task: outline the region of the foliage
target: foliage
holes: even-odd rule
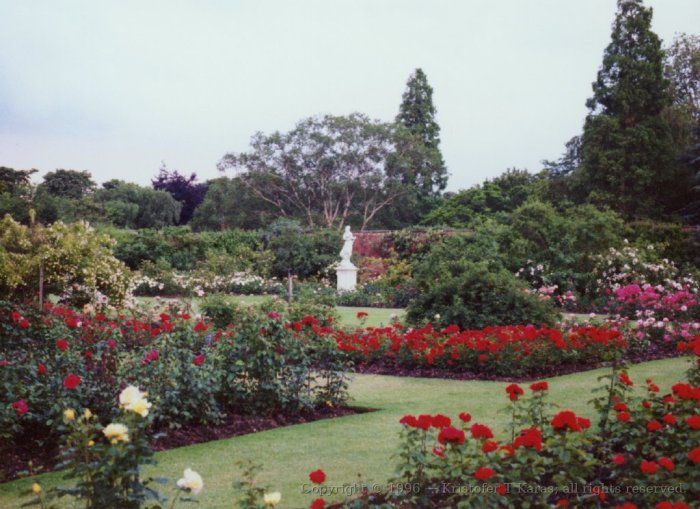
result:
[[[73,199],[79,199],[84,197],[93,192],[96,186],[89,172],[84,171],[58,169],[48,173],[44,176],[42,184],[38,187],[43,187],[49,194],[58,197]]]
[[[658,207],[659,202],[668,211],[675,207],[678,192],[688,188],[690,176],[686,173],[676,173],[674,164],[673,142],[668,124],[661,114],[671,101],[664,73],[663,53],[659,38],[651,29],[652,10],[642,5],[641,0],[619,0],[617,14],[613,25],[612,40],[605,52],[602,66],[593,85],[593,97],[586,102],[590,112],[585,122],[582,143],[582,165],[577,175],[581,188],[591,202],[610,207],[627,219],[642,217],[659,217],[664,211]]]
[[[557,319],[557,313],[551,304],[529,293],[526,286],[511,273],[496,264],[485,261],[474,262],[465,257],[464,249],[468,242],[458,237],[449,237],[433,247],[430,252],[413,270],[418,296],[407,307],[407,317],[410,323],[432,322],[444,326],[455,324],[462,328],[481,328],[491,325],[501,325],[522,323],[551,324]]]
[[[159,228],[177,224],[181,210],[181,204],[174,199],[170,194],[164,191],[160,191],[119,180],[111,180],[104,183],[101,188],[95,194],[95,200],[103,204],[106,218],[114,225],[121,228],[130,228],[134,229],[147,228]]]
[[[350,221],[361,223],[363,230],[381,209],[403,194],[399,176],[387,173],[385,166],[388,158],[393,155],[404,157],[421,148],[410,142],[391,125],[369,120],[366,116],[356,113],[346,117],[336,116],[313,117],[300,121],[290,133],[256,134],[251,141],[251,152],[225,155],[219,165],[220,170],[232,169],[243,172],[241,179],[252,193],[275,208],[282,217],[300,217],[310,226],[322,225],[327,228],[342,227]]]
[[[43,266],[45,293],[61,295],[71,292],[70,301],[80,304],[105,296],[118,305],[125,297],[130,284],[131,275],[127,268],[112,255],[113,242],[108,236],[97,233],[85,223],[75,223],[68,225],[58,222],[46,228],[39,225],[28,227],[18,224],[8,215],[0,223],[0,272],[3,276],[4,295],[15,296],[23,300],[32,295],[38,295],[40,270]]]
[[[342,245],[341,236],[338,231],[327,229],[305,230],[296,220],[278,219],[262,232],[263,239],[267,248],[274,254],[274,260],[272,266],[272,275],[281,278],[285,278],[290,270],[294,276],[304,279],[309,277],[326,275],[329,268],[338,261],[340,249]]]
[[[207,191],[208,184],[204,183],[198,183],[196,174],[192,173],[189,177],[180,174],[177,170],[169,171],[165,165],[162,165],[158,174],[152,181],[153,188],[156,190],[164,191],[170,194],[172,198],[181,204],[181,210],[177,225],[184,225],[190,222],[197,206],[202,202]]]

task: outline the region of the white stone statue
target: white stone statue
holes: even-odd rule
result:
[[[350,260],[352,252],[353,244],[355,237],[350,230],[350,226],[346,226],[342,237],[344,242],[343,246],[340,252],[341,261],[336,268],[337,280],[337,289],[340,291],[351,291],[355,289],[357,282],[357,275],[358,269],[354,266]]]
[[[353,245],[355,238],[353,234],[350,230],[350,226],[346,226],[342,237],[344,242],[343,246],[340,252],[341,261],[340,264],[342,266],[353,266],[350,259],[352,252]]]

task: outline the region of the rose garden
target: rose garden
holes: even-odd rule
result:
[[[560,161],[545,161],[540,173],[512,169],[473,188],[448,194],[430,85],[420,68],[411,74],[396,123],[380,123],[359,114],[308,118],[287,133],[255,134],[249,152],[225,154],[218,169],[237,173],[202,183],[163,167],[150,188],[112,179],[98,188],[87,171],[55,170],[35,186],[31,171],[0,167],[0,507],[115,509],[230,508],[568,508],[673,509],[700,507],[700,214],[699,38],[682,34],[667,49],[650,29],[651,11],[638,0],[619,0],[610,43],[595,83],[582,135],[572,139]]]

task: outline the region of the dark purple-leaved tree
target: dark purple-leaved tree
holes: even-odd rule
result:
[[[178,223],[180,225],[184,225],[190,222],[196,208],[203,200],[208,188],[208,184],[197,182],[197,176],[194,172],[188,177],[181,174],[176,170],[169,171],[163,163],[158,174],[152,181],[152,185],[154,189],[168,192],[176,201],[180,202],[182,206]]]

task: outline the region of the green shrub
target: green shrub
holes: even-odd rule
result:
[[[242,312],[242,308],[225,295],[219,294],[213,294],[204,298],[199,304],[199,308],[203,315],[207,316],[217,328],[224,328],[229,325],[236,323],[238,318]]]
[[[463,257],[464,240],[453,236],[434,246],[430,253],[414,270],[418,295],[407,307],[407,317],[410,322],[416,324],[428,321],[443,326],[455,324],[462,328],[483,328],[487,326],[530,323],[535,324],[553,324],[559,317],[551,303],[540,299],[525,285],[510,272],[486,261],[474,262]]]

